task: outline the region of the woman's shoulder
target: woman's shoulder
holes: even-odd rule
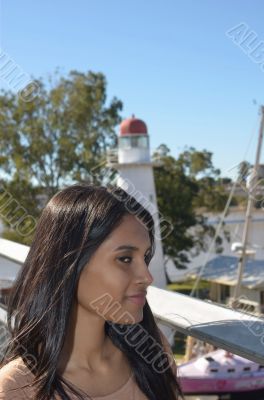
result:
[[[17,357],[19,358],[14,359],[3,366],[0,370],[0,399],[10,400],[14,400],[27,399],[29,398],[24,387],[27,387],[33,379],[33,375],[24,363],[22,357]]]

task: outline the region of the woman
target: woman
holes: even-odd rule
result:
[[[116,187],[103,187],[77,184],[61,190],[49,202],[42,212],[30,250],[14,287],[9,306],[8,317],[8,326],[12,336],[0,372],[0,399],[13,400],[29,399],[44,400],[50,399],[145,400],[174,400],[180,398],[181,392],[176,376],[176,368],[168,342],[155,323],[150,307],[145,299],[146,289],[153,281],[148,265],[154,253],[154,222],[149,212],[123,190]]]

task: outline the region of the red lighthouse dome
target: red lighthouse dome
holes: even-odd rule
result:
[[[147,130],[147,126],[144,121],[141,120],[132,115],[132,117],[126,119],[122,121],[122,122],[120,125],[120,135],[139,134],[143,134],[147,135],[148,134]]]

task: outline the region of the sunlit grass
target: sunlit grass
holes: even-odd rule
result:
[[[169,284],[168,284],[166,288],[169,290],[180,292],[185,291],[191,291],[195,283],[195,281],[193,280],[187,280],[189,281],[181,282],[177,282]],[[199,283],[199,289],[209,289],[210,285],[210,283],[204,280],[201,280]]]

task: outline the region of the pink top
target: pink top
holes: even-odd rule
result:
[[[24,363],[21,357],[10,362],[1,368],[0,373],[0,400],[26,400],[34,398],[34,392],[33,388],[26,386],[32,382],[34,376]],[[113,393],[105,396],[95,397],[90,396],[90,398],[97,400],[121,400],[125,399],[142,400],[148,400],[146,396],[142,392],[137,385],[134,378],[133,371],[132,373],[127,381],[123,386]],[[164,350],[172,355],[172,352],[169,344],[163,335]],[[86,393],[78,388],[78,390],[82,393],[84,398],[87,396],[87,400],[89,398]],[[75,395],[67,392],[71,397],[72,400],[78,399]],[[176,364],[174,363],[172,367],[176,375]]]

